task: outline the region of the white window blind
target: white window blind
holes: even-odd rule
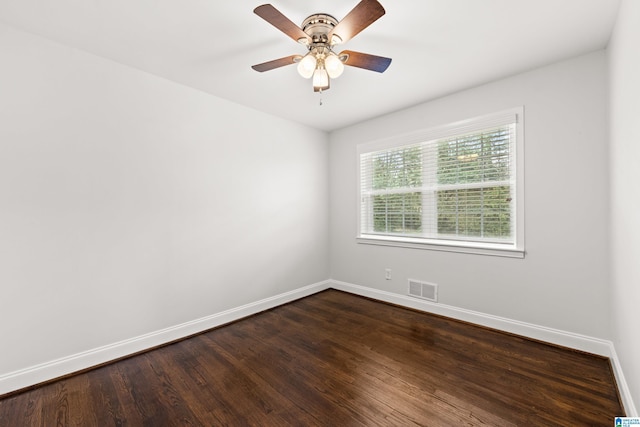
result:
[[[521,249],[522,232],[519,228],[518,198],[523,196],[519,193],[517,151],[520,112],[511,111],[466,121],[381,143],[359,147],[359,172],[360,206],[359,237],[387,242],[392,241],[423,244],[499,249]]]

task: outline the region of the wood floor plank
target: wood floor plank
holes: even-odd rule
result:
[[[412,420],[422,425],[454,425],[474,418],[473,412],[464,411],[461,407],[453,405],[435,395],[436,388],[429,385],[417,387],[413,386],[416,370],[398,365],[397,361],[406,357],[406,354],[398,358],[386,357],[380,352],[373,351],[373,347],[368,344],[359,350],[367,357],[362,358],[348,348],[343,348],[338,360],[353,360],[352,366],[344,366],[348,370],[361,372],[358,382],[366,394],[370,390],[374,392],[373,400],[378,396],[388,401],[390,396],[394,397],[391,405],[396,408],[396,414],[400,408],[412,414]],[[476,417],[477,425],[497,425],[498,420],[490,414],[484,412],[485,423]],[[382,377],[381,381],[366,382],[367,377]],[[350,338],[350,348],[359,340],[355,336]],[[419,370],[424,365],[421,359],[417,365]],[[334,344],[332,349],[336,351],[339,347]],[[336,332],[327,332],[328,337]],[[397,343],[388,343],[395,348]],[[301,337],[294,337],[294,339],[301,339]]]
[[[608,359],[546,344],[438,316],[410,310],[336,291],[331,289],[173,344],[0,399],[0,426],[243,426],[393,426],[490,426],[611,425],[615,416],[624,415]]]

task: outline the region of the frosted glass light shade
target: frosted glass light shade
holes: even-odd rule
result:
[[[314,70],[316,69],[316,65],[317,61],[314,55],[309,53],[303,57],[298,64],[297,69],[300,75],[304,78],[311,78],[314,74]]]
[[[337,78],[343,73],[344,69],[344,64],[340,60],[336,54],[332,53],[327,56],[325,60],[325,64],[326,70],[330,78]]]
[[[329,89],[329,76],[326,69],[322,68],[317,68],[313,74],[313,83],[314,89]]]

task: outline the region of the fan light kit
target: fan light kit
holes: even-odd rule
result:
[[[331,15],[323,13],[313,14],[306,18],[300,28],[270,4],[259,6],[253,12],[297,42],[307,47],[308,51],[305,55],[293,55],[252,66],[254,70],[262,72],[288,65],[297,64],[298,73],[304,78],[312,80],[314,92],[321,92],[330,88],[330,80],[337,78],[343,73],[345,65],[352,66],[382,73],[387,69],[391,62],[390,58],[383,57],[347,50],[343,51],[337,54],[332,51],[334,46],[348,41],[385,14],[385,10],[377,0],[362,0],[341,22]]]

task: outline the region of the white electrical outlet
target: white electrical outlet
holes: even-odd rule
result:
[[[391,280],[391,270],[392,269],[389,268],[385,269],[385,280]]]

